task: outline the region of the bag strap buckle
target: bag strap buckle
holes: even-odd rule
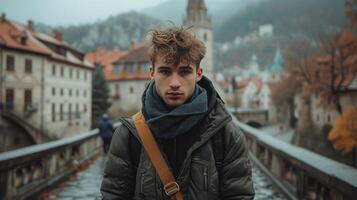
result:
[[[166,195],[171,196],[180,191],[180,188],[178,184],[176,183],[178,182],[171,182],[167,184],[164,187],[164,188]]]

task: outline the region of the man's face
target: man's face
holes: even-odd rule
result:
[[[196,69],[196,65],[192,63],[180,62],[176,67],[172,64],[166,64],[162,56],[157,54],[155,58],[154,68],[155,69],[151,68],[151,77],[155,80],[155,84],[158,95],[161,97],[168,107],[173,108],[177,107],[185,103],[192,95],[194,91],[196,82],[202,78],[202,68]]]

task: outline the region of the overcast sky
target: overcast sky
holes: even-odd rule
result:
[[[126,12],[132,10],[141,10],[141,9],[155,6],[168,0],[0,0],[0,12],[5,13],[8,18],[15,20],[19,22],[25,23],[30,19],[36,22],[42,22],[52,26],[63,25],[74,25],[82,23],[94,22],[99,20],[103,20],[112,15],[116,15],[119,13]]]

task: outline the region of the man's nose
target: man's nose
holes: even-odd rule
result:
[[[170,81],[169,85],[171,89],[176,90],[180,88],[181,84],[179,80],[179,77],[177,73],[173,73],[171,78]]]

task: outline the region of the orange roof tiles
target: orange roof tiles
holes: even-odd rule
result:
[[[129,50],[128,54],[124,56],[115,62],[116,63],[139,63],[137,62],[143,63],[150,62],[150,58],[148,54],[148,47],[143,43],[141,43],[134,46]]]
[[[149,80],[150,76],[149,72],[143,72],[144,65],[149,63],[149,59],[146,46],[142,44],[140,44],[130,49],[128,52],[123,51],[111,50],[100,49],[94,52],[88,53],[85,57],[93,62],[100,64],[103,68],[106,79],[110,81],[125,80]],[[114,68],[116,64],[122,65],[122,71],[117,73],[114,72]],[[132,73],[128,73],[128,69],[133,67]]]
[[[2,39],[1,42],[5,47],[27,51],[34,53],[46,54],[49,55],[51,54],[51,50],[38,44],[32,34],[28,30],[24,29],[22,30],[20,29],[12,23],[6,20],[7,21],[1,21],[0,24],[0,35]],[[20,42],[22,36],[25,40],[24,44]]]
[[[98,49],[97,51],[91,52],[86,54],[85,58],[92,62],[92,63],[99,64],[103,67],[103,69],[105,76],[107,80],[114,80],[118,78],[117,75],[113,74],[113,62],[126,55],[128,53],[124,51],[112,50],[112,51],[104,49]]]
[[[23,51],[26,51],[32,53],[42,54],[49,57],[50,59],[70,64],[77,66],[93,69],[93,65],[81,57],[84,54],[70,46],[66,43],[64,41],[60,41],[51,36],[47,35],[43,33],[36,32],[24,25],[9,20],[1,17],[0,22],[0,45],[6,48]],[[54,50],[47,46],[49,44],[60,47],[65,49],[65,54],[61,55]]]

